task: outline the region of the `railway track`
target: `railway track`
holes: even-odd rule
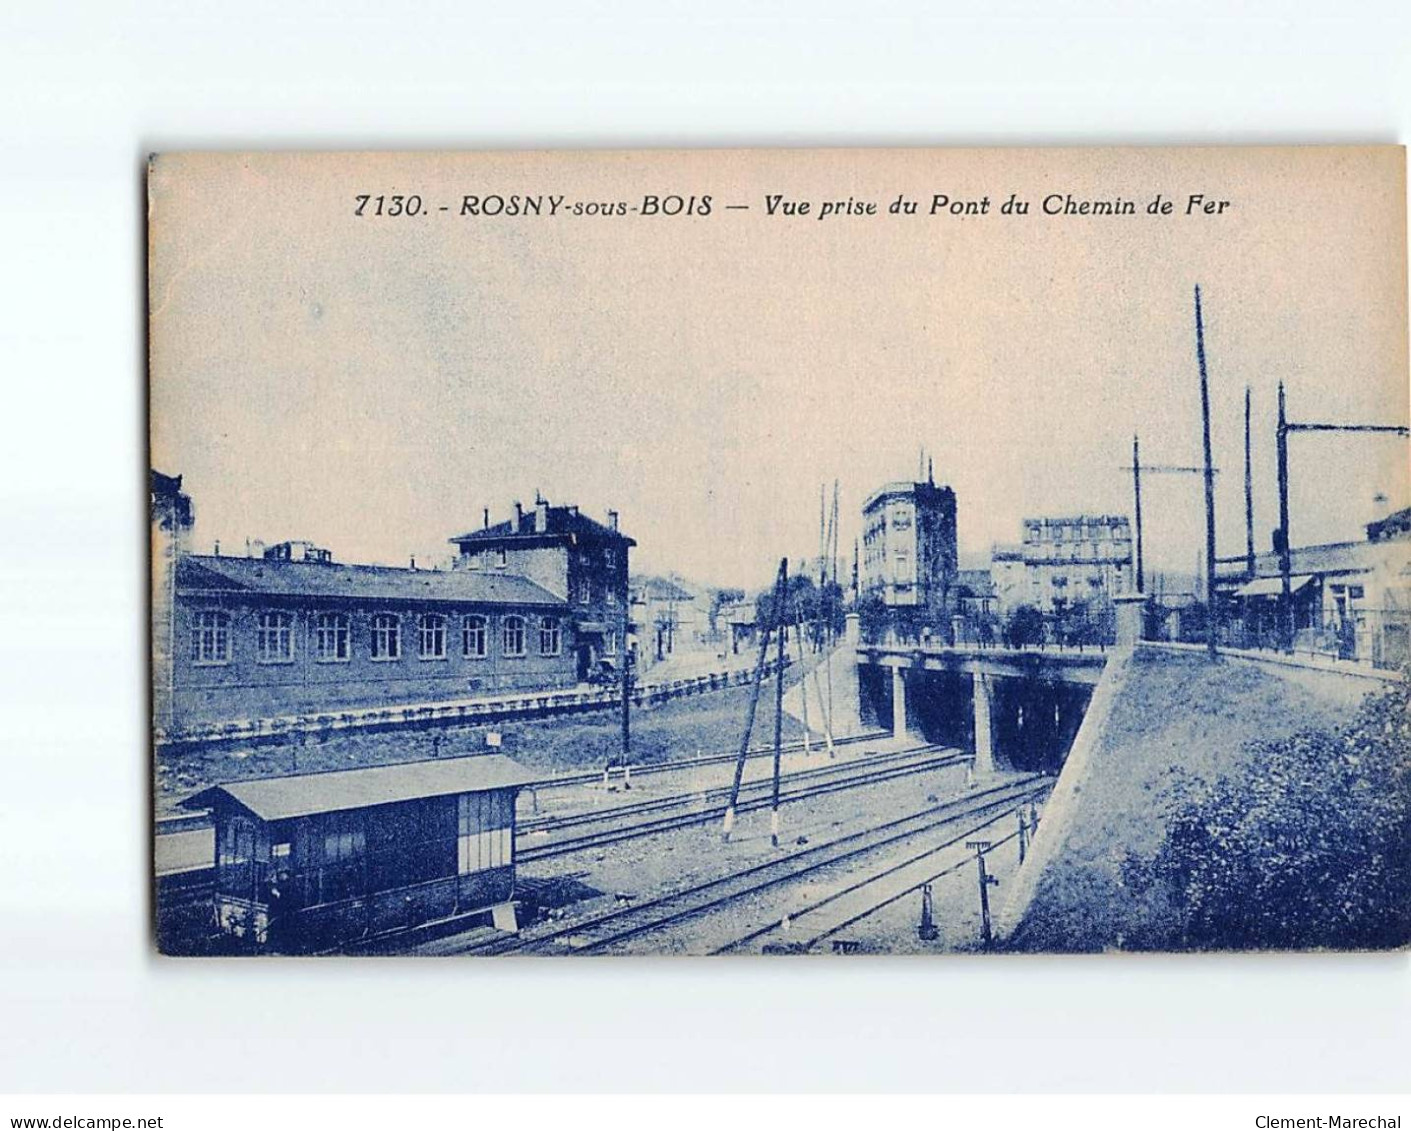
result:
[[[534,835],[578,826],[595,824],[636,814],[643,814],[712,799],[717,795],[728,797],[729,787],[710,785],[595,810],[584,810],[530,817],[517,821],[517,831],[524,835]],[[790,781],[840,774],[866,767],[897,762],[947,748],[939,744],[925,744],[900,750],[866,753],[842,762],[828,762],[804,769],[787,771],[783,780]],[[755,778],[742,782],[742,790],[757,788],[770,779]]]
[[[738,751],[721,751],[658,762],[631,765],[632,778],[639,779],[732,762],[738,758]],[[600,767],[595,769],[558,773],[527,783],[524,789],[531,793],[598,783],[604,779],[604,770]],[[204,812],[163,817],[156,821],[158,838],[186,831],[210,827],[209,813]],[[833,739],[833,749],[849,749],[860,744],[890,740],[891,731],[876,730],[857,735]],[[745,757],[749,760],[773,756],[772,744],[752,746]],[[784,754],[804,750],[803,740],[792,740],[780,746]],[[811,748],[821,751],[825,748],[823,741],[816,738],[811,741]],[[621,773],[621,767],[614,767],[613,773]]]
[[[710,951],[711,955],[748,953],[753,943],[766,943],[771,936],[777,940],[773,947],[766,945],[763,953],[810,953],[819,944],[930,883],[969,868],[975,856],[964,844],[973,836],[1012,816],[1006,807],[963,832],[834,889],[820,899],[790,906],[787,930],[780,917],[735,936]],[[985,856],[1019,836],[1015,832],[994,841],[980,853]],[[937,859],[950,848],[946,865],[936,870]]]
[[[1051,782],[1040,774],[1028,776],[975,792],[961,798],[716,878],[533,936],[499,936],[458,944],[444,939],[437,953],[482,955],[525,954],[605,954],[650,934],[666,931],[729,905],[746,901],[841,865],[857,863],[870,854],[952,827],[959,827],[940,844],[930,844],[924,856],[961,841],[1017,805],[1036,799],[1050,788]],[[724,949],[740,944],[737,938]]]
[[[517,859],[523,863],[579,852],[704,823],[723,818],[730,795],[729,787],[716,787],[703,792],[684,793],[591,814],[576,814],[554,828],[609,823],[607,828],[517,848]],[[797,771],[785,777],[779,800],[785,804],[837,792],[877,784],[933,770],[968,763],[970,756],[951,747],[929,746],[902,752],[874,755],[844,763]],[[742,787],[736,811],[741,814],[772,805],[771,782],[757,779]]]
[[[518,842],[541,831],[626,821],[634,817],[701,803],[703,797],[714,806],[628,824],[549,843],[532,844],[516,849],[519,862],[546,859],[700,823],[722,816],[729,790],[712,789],[682,793],[588,813],[530,819],[519,824]],[[158,876],[157,898],[163,909],[172,910],[211,899],[214,888],[214,867],[207,865]],[[942,748],[931,746],[855,758],[790,774],[785,780],[847,774],[856,767],[915,757]],[[896,767],[891,774],[839,781],[836,785],[780,792],[784,802],[926,770],[932,763]],[[654,764],[633,772],[641,776],[733,761],[738,753],[706,755]],[[598,781],[602,775],[595,770],[551,779],[538,785],[586,784]],[[760,801],[752,795],[764,786],[757,780],[743,784],[740,814],[759,807]],[[876,740],[876,733],[835,741],[835,747]],[[752,749],[748,757],[772,756],[772,747]],[[802,742],[787,744],[781,749],[802,749]]]
[[[739,752],[731,750],[704,754],[658,762],[631,765],[632,777],[636,779],[701,767],[735,762]],[[526,788],[532,790],[540,790],[595,783],[603,779],[603,769],[599,769],[558,774],[530,783]],[[833,739],[833,748],[848,748],[865,743],[887,740],[892,737],[890,731],[879,730],[853,736]],[[747,754],[747,760],[772,756],[773,750],[772,743],[751,747]],[[781,752],[790,753],[804,750],[803,740],[792,740],[781,745]],[[821,752],[825,747],[823,741],[816,738],[811,741],[811,748]],[[614,767],[614,772],[620,772],[620,767]]]

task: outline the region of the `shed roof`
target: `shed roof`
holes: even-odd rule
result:
[[[521,575],[469,570],[423,570],[335,563],[186,555],[178,563],[178,588],[184,592],[200,591],[239,592],[295,598],[327,597],[374,601],[379,600],[565,606],[565,601]]]
[[[207,788],[182,802],[184,808],[207,809],[221,796],[231,798],[266,822],[322,813],[349,810],[429,797],[517,788],[536,780],[528,770],[502,754],[405,763],[348,770],[232,782]]]

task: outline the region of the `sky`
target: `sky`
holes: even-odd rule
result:
[[[637,543],[633,569],[752,589],[768,584],[778,560],[817,554],[820,484],[839,482],[843,558],[849,562],[863,499],[880,484],[917,475],[922,451],[957,494],[961,556],[981,559],[993,543],[1017,541],[1024,516],[1131,512],[1131,437],[1140,432],[1144,462],[1195,465],[1202,457],[1193,288],[1201,284],[1211,405],[1220,555],[1243,553],[1243,395],[1253,389],[1256,547],[1267,550],[1276,516],[1274,437],[1276,382],[1287,382],[1290,419],[1407,423],[1404,153],[1398,148],[1247,150],[843,150],[497,154],[170,155],[156,159],[149,182],[152,466],[183,477],[197,512],[192,548],[243,554],[246,539],[310,538],[344,561],[434,564],[451,553],[447,539],[542,493],[602,519],[612,507]],[[1294,543],[1356,540],[1378,507],[1411,503],[1404,439],[1297,435],[1290,443]],[[1203,498],[1198,476],[1143,478],[1149,568],[1192,573],[1203,546]],[[461,198],[500,193],[639,206],[646,195],[712,198],[709,216],[460,216]],[[1138,216],[1043,216],[1049,195],[1136,202]],[[418,194],[419,216],[354,216],[357,195]],[[988,215],[929,215],[934,195],[991,202]],[[877,215],[818,216],[823,201],[876,203]],[[770,195],[812,203],[809,215],[767,214]],[[1218,215],[1184,212],[1193,193],[1231,203]],[[998,213],[1011,192],[1031,203],[1027,216]],[[1175,206],[1165,217],[1144,212],[1158,191]],[[918,203],[914,216],[888,212],[898,196]]]

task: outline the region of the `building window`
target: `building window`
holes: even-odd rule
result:
[[[466,615],[463,621],[463,655],[468,658],[484,658],[487,654],[487,617],[480,615]]]
[[[418,628],[419,659],[428,660],[440,660],[446,658],[446,624],[445,617],[439,614],[427,613],[419,615]]]
[[[614,630],[606,633],[604,637],[604,655],[616,655],[617,651],[617,632]]]
[[[196,664],[227,664],[230,660],[230,615],[222,611],[209,610],[197,612],[193,631],[193,659]]]
[[[496,566],[500,568],[503,568],[507,566],[507,549],[501,546],[498,550]]]
[[[372,642],[371,655],[374,660],[391,661],[400,659],[400,639],[399,618],[392,614],[375,614],[372,620]]]
[[[525,654],[525,623],[523,617],[513,615],[505,618],[503,625],[503,654],[507,656],[521,656]]]
[[[617,592],[610,586],[605,589],[604,596],[605,604],[609,607],[616,607],[618,603]]]
[[[350,622],[347,614],[337,613],[321,613],[316,616],[314,634],[315,658],[317,662],[346,662],[350,660]]]
[[[267,611],[259,613],[257,629],[257,662],[264,664],[292,663],[294,659],[293,640],[293,615],[286,612]]]
[[[561,648],[561,632],[559,620],[555,617],[544,617],[541,622],[540,629],[540,654],[544,656],[555,656],[560,654]]]

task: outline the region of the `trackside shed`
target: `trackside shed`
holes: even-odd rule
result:
[[[496,925],[513,927],[515,800],[518,789],[534,779],[528,771],[505,756],[487,755],[228,783],[206,789],[182,802],[187,808],[211,810],[215,826],[214,917],[221,930],[267,949],[295,953],[330,949],[344,943],[478,911],[492,912]]]

